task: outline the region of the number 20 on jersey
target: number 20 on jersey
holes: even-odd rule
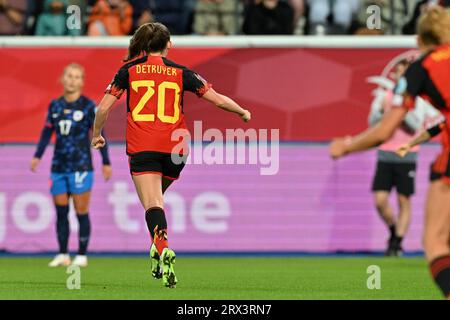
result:
[[[180,114],[180,96],[181,90],[178,84],[174,82],[165,81],[161,83],[156,87],[154,80],[138,80],[131,82],[131,87],[133,91],[138,92],[139,88],[145,87],[147,89],[135,107],[132,111],[132,119],[135,121],[145,121],[150,122],[155,121],[155,114],[150,114],[142,113],[145,106],[157,91],[157,112],[156,116],[161,122],[165,123],[174,124],[179,120]],[[166,94],[167,90],[175,90],[175,96],[173,108],[174,112],[173,115],[166,115],[165,109],[166,103]]]

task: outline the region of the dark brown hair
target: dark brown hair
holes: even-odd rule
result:
[[[167,27],[160,23],[152,22],[141,25],[135,32],[132,38],[131,38],[127,56],[123,61],[129,61],[139,56],[144,53],[148,55],[153,52],[162,52],[167,46],[167,44],[170,40],[170,33]]]
[[[411,59],[405,58],[401,60],[396,63],[395,67],[397,67],[401,65],[406,67],[410,67],[408,66],[414,61]]]

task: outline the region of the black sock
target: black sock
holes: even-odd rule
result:
[[[394,239],[396,236],[396,225],[394,224],[389,226],[390,235],[391,239]]]
[[[402,250],[402,245],[403,237],[395,236],[394,243],[394,249],[398,250]]]
[[[56,222],[57,236],[59,247],[59,253],[66,254],[68,251],[68,244],[69,232],[70,234],[68,215],[69,211],[69,207],[68,205],[64,206],[60,206],[56,205],[57,220]]]
[[[158,227],[158,230],[163,230],[167,229],[167,223],[164,211],[162,208],[158,207],[152,207],[146,211],[145,217],[146,219],[148,229],[153,240],[154,238],[155,232],[155,228]]]
[[[80,255],[84,255],[86,254],[90,236],[91,229],[89,216],[87,212],[86,214],[77,214],[77,216],[79,224],[79,247],[78,254]]]
[[[439,287],[446,298],[450,299],[450,255],[446,255],[448,256],[443,256],[438,258],[434,260],[430,263],[430,270],[436,283]]]

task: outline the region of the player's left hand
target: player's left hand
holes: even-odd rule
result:
[[[338,138],[334,139],[330,145],[329,151],[330,155],[333,159],[337,159],[345,155],[346,153],[346,145],[347,147],[349,137],[344,137],[346,138]]]
[[[94,137],[92,138],[91,145],[93,148],[98,149],[104,147],[106,143],[105,139],[100,135],[101,136]]]
[[[107,181],[111,178],[112,174],[112,169],[111,165],[103,165],[102,170],[103,176],[105,180],[106,181]]]
[[[37,170],[37,168],[40,162],[40,159],[36,157],[33,157],[30,163],[30,169],[32,172],[36,172]]]

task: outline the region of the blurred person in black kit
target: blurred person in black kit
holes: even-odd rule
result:
[[[247,7],[243,27],[243,33],[251,35],[286,35],[293,34],[294,28],[294,10],[286,2],[277,0],[264,0],[260,1],[256,1]]]
[[[417,21],[420,16],[429,6],[438,5],[442,6],[443,7],[450,7],[450,0],[422,0],[417,3],[410,21],[403,26],[402,30],[403,34],[412,35],[416,33],[416,29]]]

